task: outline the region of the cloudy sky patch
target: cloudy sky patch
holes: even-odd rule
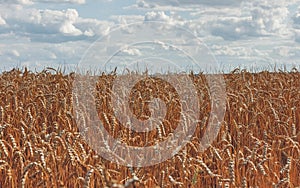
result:
[[[138,22],[153,21],[165,22],[170,25],[179,26],[187,30],[204,42],[215,56],[218,62],[224,66],[240,66],[245,67],[254,66],[276,65],[274,64],[300,65],[300,2],[295,0],[290,1],[286,0],[275,1],[267,0],[256,0],[252,1],[236,0],[221,1],[213,0],[132,0],[12,0],[0,0],[0,69],[3,70],[11,67],[24,65],[34,67],[39,66],[46,67],[50,65],[56,66],[75,65],[80,62],[84,53],[96,40],[107,35],[115,29],[122,26],[122,32],[120,36],[133,33],[126,25]],[[139,56],[143,54],[139,49],[129,48],[123,50],[124,54]],[[174,37],[173,41],[180,40],[180,37]],[[108,48],[115,48],[110,45]]]

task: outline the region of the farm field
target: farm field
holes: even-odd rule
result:
[[[242,70],[237,70],[223,76],[226,83],[226,112],[218,136],[211,146],[203,152],[199,151],[199,141],[205,131],[210,111],[209,93],[204,74],[190,76],[197,89],[200,106],[199,121],[194,136],[180,152],[170,159],[159,164],[147,167],[127,167],[108,161],[95,152],[81,136],[78,127],[83,126],[76,123],[73,105],[75,101],[72,92],[72,84],[74,80],[74,74],[67,74],[49,69],[36,73],[25,70],[14,69],[8,72],[3,72],[0,77],[0,187],[196,187],[300,187],[300,72],[295,70],[291,72],[268,72],[252,73]],[[152,89],[156,92],[156,96],[165,96],[165,102],[169,104],[164,126],[147,133],[134,133],[123,127],[114,117],[110,104],[110,90],[114,75],[104,75],[99,78],[96,98],[99,117],[107,130],[113,137],[117,137],[129,145],[139,146],[152,145],[167,138],[176,127],[176,121],[179,117],[180,103],[176,100],[172,102],[168,93],[174,93],[171,87],[168,91],[161,91],[156,84],[161,85],[160,81],[153,81],[154,85]],[[136,101],[146,104],[147,96],[140,97],[133,94],[132,110],[136,115],[142,110]],[[134,89],[147,93],[147,88],[142,83]],[[144,115],[150,115],[148,111],[143,109]]]

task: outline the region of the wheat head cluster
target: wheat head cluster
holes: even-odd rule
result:
[[[225,116],[216,139],[204,152],[200,151],[200,141],[206,129],[211,108],[209,87],[203,74],[189,74],[198,93],[194,96],[199,98],[200,111],[198,118],[196,130],[189,142],[175,155],[169,159],[153,166],[143,167],[143,160],[151,160],[152,154],[140,160],[141,167],[127,167],[105,159],[91,148],[78,129],[88,126],[89,117],[83,108],[81,115],[83,120],[76,122],[73,107],[77,97],[72,94],[72,84],[74,80],[74,73],[64,74],[59,70],[46,69],[40,72],[33,72],[26,70],[13,69],[0,75],[0,172],[0,187],[182,187],[300,187],[300,75],[299,71],[285,72],[268,72],[250,73],[244,70],[236,70],[228,74],[224,74],[224,79],[226,83],[226,109]],[[160,98],[166,105],[167,111],[164,120],[156,125],[156,129],[142,133],[133,131],[123,126],[114,115],[111,98],[111,87],[116,74],[99,76],[94,96],[99,118],[110,135],[129,145],[142,147],[150,146],[167,139],[172,134],[179,121],[184,121],[187,130],[191,122],[181,118],[181,107],[187,103],[181,100],[172,85],[150,76],[135,85],[130,95],[130,107],[133,113],[140,119],[147,119],[151,114],[149,101],[154,98]],[[105,142],[100,136],[98,141]]]

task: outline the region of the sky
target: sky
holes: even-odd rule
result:
[[[88,63],[96,62],[103,65],[111,59],[111,65],[115,65],[119,62],[125,64],[132,61],[141,62],[158,62],[152,66],[160,65],[168,61],[188,61],[190,56],[196,61],[202,59],[206,63],[218,65],[218,69],[229,70],[237,67],[260,70],[283,66],[291,67],[300,65],[300,1],[292,0],[279,0],[275,2],[270,0],[254,0],[250,1],[238,0],[151,0],[0,0],[0,70],[3,71],[26,66],[32,69],[36,69],[48,67],[67,67],[71,70],[79,64],[85,67],[92,66]],[[153,27],[146,24],[146,22],[158,22],[165,24]],[[206,52],[213,56],[214,61],[203,55]],[[199,55],[198,49],[203,50],[204,45],[208,50]],[[201,42],[191,41],[192,38]],[[125,26],[131,23],[135,26]],[[177,28],[184,28],[185,32]],[[149,46],[149,41],[154,42]]]

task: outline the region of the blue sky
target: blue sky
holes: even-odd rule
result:
[[[0,70],[8,70],[16,66],[21,67],[26,66],[33,69],[51,66],[55,67],[63,65],[73,67],[80,63],[87,49],[96,50],[89,47],[98,39],[113,34],[113,30],[120,26],[139,22],[154,21],[164,22],[173,26],[179,26],[188,30],[201,40],[209,49],[215,57],[217,63],[225,69],[232,69],[238,66],[261,69],[277,65],[300,66],[300,2],[295,0],[281,0],[276,2],[269,0],[254,0],[250,2],[243,0],[230,0],[226,1],[208,0],[180,0],[85,0],[0,0]],[[147,52],[143,46],[130,46],[129,41],[123,40],[131,28],[127,29],[115,36],[116,40],[96,45],[94,46],[105,48],[100,59],[111,55],[112,50],[123,49],[121,58],[130,61],[145,59],[151,54],[164,54],[157,51]],[[145,34],[136,35],[135,31],[130,31],[136,36],[135,41],[142,41],[146,36],[147,30],[139,30]],[[173,43],[179,45],[177,36],[170,34],[165,42],[178,41]],[[157,33],[165,33],[170,32],[164,29]],[[192,44],[184,41],[182,46]],[[170,49],[162,45],[164,50]],[[181,59],[176,57],[169,60]],[[153,34],[150,38],[157,38]]]

